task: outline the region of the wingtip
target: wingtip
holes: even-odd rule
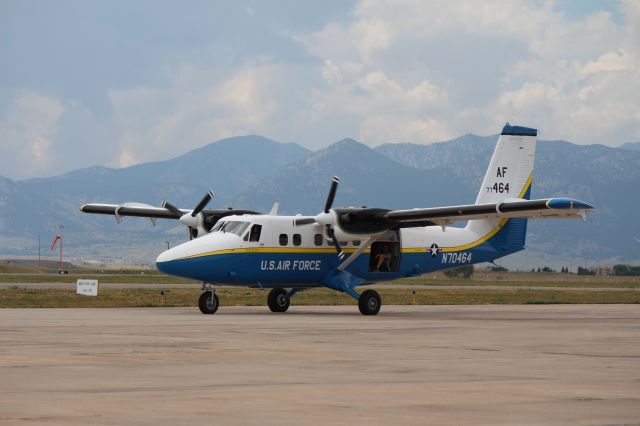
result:
[[[568,209],[591,210],[596,210],[595,207],[583,201],[571,198],[551,198],[547,203],[548,208],[561,209]]]

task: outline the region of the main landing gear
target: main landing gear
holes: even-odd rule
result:
[[[358,305],[360,312],[364,315],[375,315],[379,312],[381,305],[381,299],[378,293],[374,290],[369,289],[360,294],[358,301]]]
[[[357,300],[360,312],[364,315],[377,315],[381,307],[381,300],[380,295],[374,290],[370,289],[358,294],[352,288],[345,292]],[[287,311],[290,305],[291,297],[301,289],[295,288],[289,291],[283,288],[274,288],[268,293],[267,303],[270,310],[275,313],[282,313]],[[211,315],[216,313],[219,307],[220,303],[214,287],[206,282],[203,286],[198,305],[200,310],[204,314]]]
[[[267,301],[270,311],[278,313],[287,311],[290,305],[290,298],[286,290],[282,288],[274,288],[269,292]]]
[[[354,291],[348,293],[358,300],[358,305],[360,312],[364,315],[376,315],[379,311],[381,307],[381,299],[378,293],[374,290],[369,289],[359,295]],[[297,288],[288,292],[282,288],[274,288],[269,292],[267,301],[269,308],[272,312],[279,313],[286,312],[290,305],[291,296],[297,292]]]

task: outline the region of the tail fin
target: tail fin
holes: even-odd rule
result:
[[[476,204],[495,203],[514,198],[530,199],[530,195],[537,134],[537,129],[518,126],[511,126],[508,122],[502,130],[481,187],[476,200]],[[468,223],[467,228],[479,235],[493,234],[492,240],[502,246],[511,248],[524,247],[526,231],[526,219],[487,219],[483,220],[473,220]]]

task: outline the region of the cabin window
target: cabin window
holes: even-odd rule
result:
[[[261,231],[262,225],[256,224],[254,224],[251,229],[249,235],[249,241],[252,242],[256,242],[260,241]]]
[[[301,244],[301,235],[299,234],[293,234],[293,236],[292,241],[294,246],[300,246]]]
[[[315,234],[314,239],[314,244],[317,246],[321,246],[323,243],[323,238],[322,234]]]
[[[340,242],[339,241],[340,246],[345,247],[343,246],[347,246],[348,242],[344,241]]]
[[[333,240],[329,239],[327,239],[327,244],[330,246],[334,246],[334,244]]]
[[[279,243],[281,246],[285,246],[288,245],[288,235],[286,234],[280,234],[279,239]]]
[[[352,242],[353,246],[360,246],[360,240],[356,240]]]

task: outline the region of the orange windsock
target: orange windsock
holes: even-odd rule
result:
[[[52,243],[51,250],[52,251],[53,251],[57,242],[57,241],[61,239],[60,235],[56,235]]]

